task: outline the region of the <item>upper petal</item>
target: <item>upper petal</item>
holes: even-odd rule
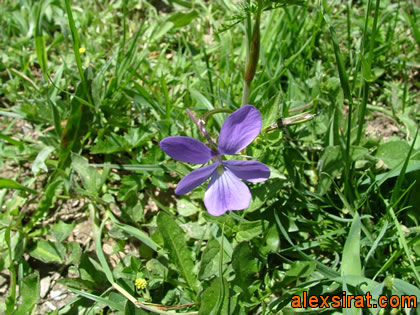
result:
[[[190,137],[180,136],[173,136],[163,139],[160,143],[160,148],[167,154],[173,158],[180,161],[201,164],[208,162],[212,156],[212,150],[200,141]]]
[[[230,171],[238,177],[245,180],[255,183],[260,182],[267,180],[270,176],[270,170],[264,163],[257,161],[246,161],[230,160],[226,160],[222,162]]]
[[[228,169],[225,169],[221,174],[216,170],[213,175],[204,196],[204,202],[208,212],[214,216],[219,216],[230,210],[242,210],[248,208],[251,200],[251,194],[247,186]]]
[[[176,194],[179,195],[185,194],[197,187],[207,180],[215,170],[216,169],[218,165],[217,163],[213,163],[213,164],[203,167],[193,171],[188,174],[179,182],[175,191]]]
[[[220,133],[218,146],[220,154],[235,154],[243,149],[251,143],[261,131],[262,125],[261,115],[257,108],[251,105],[245,105],[228,116],[223,125]]]

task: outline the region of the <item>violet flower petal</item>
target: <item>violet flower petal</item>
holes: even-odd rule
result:
[[[188,174],[179,182],[175,191],[176,195],[182,195],[187,193],[200,185],[208,179],[216,169],[218,165],[216,162],[207,166],[198,169],[193,171]]]
[[[221,129],[218,147],[220,154],[235,154],[243,149],[251,143],[257,136],[260,132],[262,127],[262,122],[260,113],[257,108],[251,105],[245,105],[228,116]]]
[[[212,150],[200,141],[190,137],[180,136],[174,136],[163,139],[160,143],[160,148],[167,154],[176,160],[193,163],[199,164],[203,164],[208,162],[212,156]]]
[[[254,183],[266,181],[270,176],[270,170],[264,163],[257,161],[248,161],[230,160],[226,160],[222,162],[233,174],[240,178]]]
[[[218,169],[214,172],[204,196],[204,202],[208,212],[214,216],[218,216],[222,215],[229,210],[242,210],[248,208],[251,200],[251,194],[247,186],[228,169],[226,169],[219,175]]]

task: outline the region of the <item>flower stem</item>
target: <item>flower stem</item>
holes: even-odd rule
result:
[[[232,110],[224,108],[219,108],[217,109],[211,110],[203,114],[203,116],[201,118],[202,120],[207,121],[208,118],[213,115],[219,113],[232,113]]]
[[[249,49],[249,56],[246,69],[244,76],[244,84],[242,100],[241,107],[247,104],[249,100],[250,90],[252,81],[255,75],[257,66],[258,65],[260,45],[260,22],[261,14],[263,6],[263,0],[258,0],[258,7],[257,11],[254,25],[252,33],[252,37]]]
[[[198,128],[200,132],[207,140],[208,141],[211,148],[216,150],[217,152],[217,146],[208,133],[205,127],[205,120],[201,118],[202,119],[198,119],[192,111],[187,108],[186,111],[188,114],[192,119]]]

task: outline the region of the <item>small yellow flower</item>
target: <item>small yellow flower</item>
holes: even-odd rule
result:
[[[140,290],[145,289],[147,285],[147,281],[145,279],[141,278],[137,278],[135,282],[135,285],[139,291]]]
[[[81,47],[80,46],[79,51],[81,54],[85,53],[86,49],[87,48]]]

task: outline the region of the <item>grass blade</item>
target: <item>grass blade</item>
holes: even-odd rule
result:
[[[356,211],[350,230],[349,234],[344,246],[342,259],[341,266],[341,271],[344,276],[349,275],[354,275],[361,276],[362,272],[360,258],[360,243],[361,223],[360,218],[358,213]]]

